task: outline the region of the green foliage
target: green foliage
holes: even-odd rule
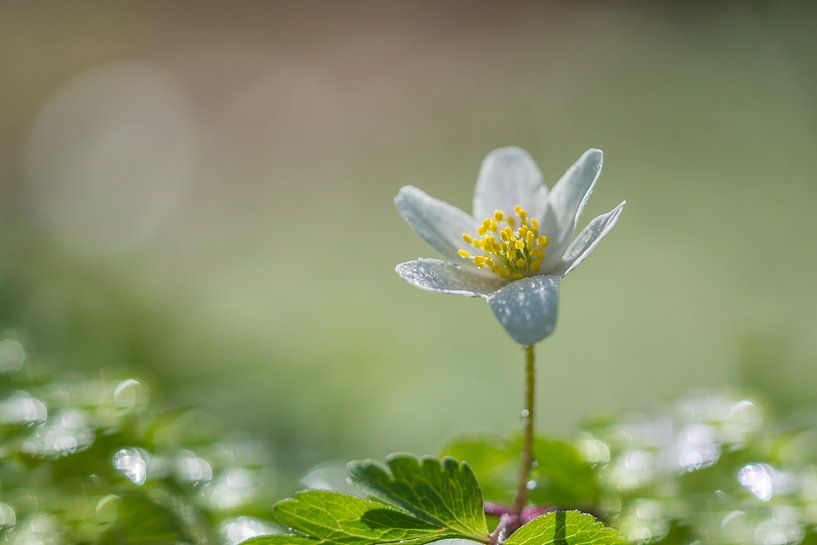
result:
[[[528,493],[532,503],[564,507],[589,508],[598,504],[600,491],[596,472],[571,443],[537,436],[534,449],[536,463],[531,473],[534,485]],[[496,435],[483,434],[455,438],[442,449],[440,454],[466,460],[473,469],[488,500],[503,503],[512,503],[516,484],[516,472],[518,468],[522,442],[521,437],[504,438]]]
[[[100,538],[100,543],[106,545],[128,545],[132,544],[171,545],[179,543],[195,543],[195,537],[180,516],[169,507],[161,504],[142,493],[130,492],[101,499],[100,510],[109,509],[111,522]]]
[[[521,528],[509,537],[504,543],[508,545],[617,545],[624,543],[612,528],[606,527],[592,516],[575,511],[561,511],[555,513],[551,513],[538,517]]]
[[[487,542],[488,532],[480,488],[468,466],[451,458],[440,460],[428,457],[419,458],[405,454],[391,455],[385,465],[369,460],[350,463],[348,469],[351,481],[377,495],[378,502],[329,491],[311,490],[298,493],[294,498],[281,501],[273,509],[278,520],[313,541],[338,545],[376,545],[392,543],[419,545],[448,538],[461,538]],[[249,542],[258,545],[283,543],[281,535],[253,539]]]
[[[443,539],[457,538],[486,543],[491,541],[486,522],[481,490],[469,466],[450,457],[440,459],[400,454],[389,456],[385,465],[371,460],[349,463],[349,474],[352,481],[375,494],[378,502],[336,492],[313,490],[298,493],[294,498],[281,501],[275,507],[276,518],[301,535],[273,535],[249,539],[244,545],[374,545],[393,544],[420,545]],[[568,545],[596,544],[607,545],[620,543],[615,531],[598,522],[594,517],[573,511],[545,514],[524,525],[505,542],[511,545],[553,544]]]
[[[271,460],[265,449],[245,437],[223,430],[211,416],[190,408],[156,409],[150,403],[150,391],[145,383],[110,371],[91,377],[75,376],[55,378],[31,364],[0,374],[0,543],[125,544],[233,544],[243,539],[248,531],[268,533],[277,529],[271,506],[276,500]]]
[[[331,542],[340,545],[369,545],[393,543],[404,543],[408,545],[419,545],[451,537],[459,537],[459,533],[446,527],[429,523],[384,504],[330,491],[310,490],[296,494],[295,498],[281,501],[275,507],[275,514],[279,521],[315,540]]]
[[[487,534],[487,527],[480,487],[469,466],[449,457],[440,460],[429,457],[416,458],[410,455],[400,454],[390,456],[386,462],[386,466],[371,460],[350,463],[349,468],[350,479],[356,484],[372,492],[377,496],[406,510],[418,518],[432,524],[448,528],[465,536],[478,536]]]
[[[250,543],[280,545],[421,545],[441,539],[462,538],[486,543],[497,519],[486,520],[482,497],[506,511],[514,496],[519,464],[519,436],[472,435],[451,440],[438,458],[393,455],[383,463],[368,460],[348,465],[352,485],[337,491],[307,490],[279,503],[270,458],[255,442],[223,430],[212,417],[187,407],[161,409],[150,403],[149,389],[143,382],[110,372],[91,377],[53,377],[29,365],[0,374],[0,544],[170,544],[233,545],[259,534]],[[618,535],[628,543],[678,545],[696,542],[735,545],[750,543],[811,544],[817,542],[817,430],[807,412],[780,423],[764,411],[759,400],[736,392],[698,394],[646,414],[625,415],[589,423],[569,441],[537,437],[527,520],[547,507],[562,510],[535,518],[507,538],[507,545],[613,543]],[[590,512],[614,529],[615,533],[592,518],[566,509]],[[281,534],[287,526],[293,535]]]

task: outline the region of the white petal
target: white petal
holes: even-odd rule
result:
[[[607,235],[617,222],[627,201],[624,201],[608,213],[599,216],[593,219],[588,225],[570,245],[564,255],[563,260],[558,269],[563,277],[573,270],[589,256],[601,240]]]
[[[512,212],[515,205],[521,205],[534,217],[538,217],[541,207],[546,200],[547,188],[544,184],[542,174],[535,162],[525,150],[517,147],[505,147],[490,152],[483,161],[479,174],[475,190],[473,208],[474,218],[479,221],[489,216],[496,210]]]
[[[452,294],[486,298],[497,290],[504,284],[503,280],[497,277],[489,278],[478,274],[474,271],[466,269],[445,261],[434,259],[419,259],[399,264],[395,270],[401,277],[411,284],[425,290]]]
[[[471,262],[460,257],[457,252],[466,246],[462,238],[463,233],[474,233],[476,226],[476,222],[464,212],[453,206],[431,197],[416,187],[410,186],[405,186],[399,192],[394,202],[402,216],[421,238],[444,256],[453,261],[462,263],[469,267],[473,266]]]
[[[520,344],[525,346],[534,344],[551,334],[555,327],[557,315],[560,276],[538,275],[525,278],[508,284],[488,298],[494,314],[512,338]]]
[[[550,244],[548,250],[549,257],[544,264],[543,268],[557,263],[562,256],[574,234],[576,223],[585,205],[600,174],[603,161],[603,154],[601,150],[595,149],[589,149],[570,167],[553,188],[548,197],[548,206],[541,221],[542,232],[550,237]]]

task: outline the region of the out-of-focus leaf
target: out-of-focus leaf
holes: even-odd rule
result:
[[[537,485],[529,491],[529,499],[532,503],[570,507],[591,507],[597,505],[600,491],[595,470],[586,462],[572,445],[564,441],[537,437],[534,446],[536,464],[531,473],[531,478]],[[506,439],[499,436],[486,434],[468,436],[454,439],[441,451],[441,455],[453,456],[466,461],[473,469],[478,478],[486,499],[502,503],[511,503],[515,492],[522,442],[521,437]]]
[[[516,485],[520,456],[519,452],[511,452],[507,441],[499,436],[484,434],[458,437],[449,442],[440,452],[440,456],[450,456],[467,462],[477,477],[486,500],[509,504],[513,501],[513,497]]]
[[[534,446],[534,454],[537,465],[532,471],[531,477],[537,484],[529,493],[529,498],[532,503],[587,508],[597,505],[600,492],[595,470],[584,460],[572,444],[558,440],[537,437]],[[521,439],[516,441],[514,446],[521,450]]]
[[[101,535],[100,543],[107,545],[128,545],[132,544],[157,545],[177,545],[181,543],[195,543],[196,541],[187,530],[184,521],[170,509],[158,503],[144,494],[140,493],[128,493],[121,496],[115,504],[116,514],[115,522]]]
[[[316,540],[304,537],[291,535],[269,535],[267,536],[258,536],[242,542],[241,545],[314,545],[319,542]]]

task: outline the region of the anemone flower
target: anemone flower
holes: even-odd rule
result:
[[[496,317],[514,340],[524,346],[531,346],[549,335],[555,327],[561,279],[583,262],[617,222],[626,202],[597,217],[574,239],[577,222],[601,171],[603,154],[599,149],[589,149],[567,171],[551,190],[545,185],[541,171],[528,153],[518,147],[507,147],[491,151],[482,163],[475,189],[472,215],[428,195],[416,187],[404,186],[394,201],[402,216],[421,238],[441,254],[444,259],[419,259],[399,264],[395,271],[410,284],[425,290],[487,299]]]

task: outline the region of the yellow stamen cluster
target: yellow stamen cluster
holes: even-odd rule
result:
[[[547,236],[538,234],[539,224],[536,219],[530,218],[527,211],[518,205],[513,208],[517,217],[500,210],[495,211],[492,216],[483,220],[477,230],[478,237],[474,237],[467,233],[463,233],[463,240],[483,254],[472,256],[466,249],[460,249],[458,253],[462,258],[470,260],[479,268],[487,268],[502,278],[512,280],[538,273],[546,256],[546,248],[549,242]]]

